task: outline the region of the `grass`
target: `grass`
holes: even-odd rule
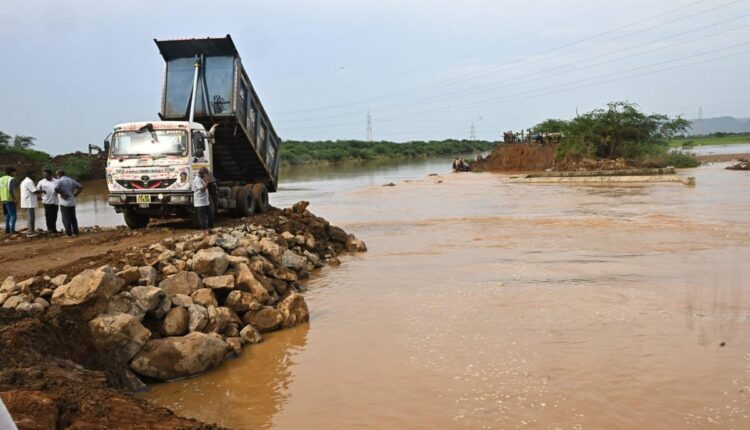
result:
[[[720,145],[737,144],[750,143],[750,134],[717,134],[719,135],[701,136],[690,136],[670,139],[669,144],[670,147],[684,147],[699,146]]]

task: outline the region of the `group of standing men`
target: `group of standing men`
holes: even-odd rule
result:
[[[20,208],[26,211],[28,228],[27,237],[34,237],[38,235],[35,225],[35,211],[38,206],[38,201],[40,197],[44,208],[45,218],[48,234],[58,234],[57,227],[58,207],[62,217],[63,224],[66,236],[77,237],[79,233],[76,211],[76,198],[83,189],[82,185],[66,175],[64,171],[58,170],[54,175],[51,169],[44,170],[44,178],[35,184],[33,178],[35,172],[27,172],[19,187],[15,177],[16,169],[12,167],[7,167],[5,176],[0,177],[0,201],[2,201],[3,213],[5,220],[5,234],[12,234],[16,233],[17,203],[18,198],[16,190],[20,188]]]

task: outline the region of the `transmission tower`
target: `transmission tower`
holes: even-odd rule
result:
[[[369,110],[368,109],[367,118],[367,127],[366,129],[367,141],[370,142],[373,140],[372,116]]]
[[[704,135],[703,113],[702,107],[699,107],[698,114],[698,135],[702,136],[703,135]]]
[[[475,127],[473,122],[471,125],[470,131],[470,135],[469,139],[470,141],[474,141],[476,140]]]

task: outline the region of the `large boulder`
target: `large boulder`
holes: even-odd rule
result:
[[[329,237],[332,242],[341,243],[339,244],[345,245],[347,241],[348,237],[345,231],[339,227],[333,226],[329,226],[328,231]]]
[[[234,318],[231,310],[225,307],[207,306],[208,322],[204,328],[203,331],[207,333],[221,333],[229,322]]]
[[[240,244],[239,238],[229,234],[220,234],[213,237],[209,242],[209,246],[216,246],[221,248],[227,251],[231,251],[238,247]]]
[[[189,319],[189,331],[192,332],[200,331],[204,329],[208,322],[208,313],[206,307],[199,304],[193,304],[188,307]]]
[[[255,299],[255,300],[262,304],[267,303],[272,299],[268,291],[263,285],[255,276],[247,264],[240,264],[236,271],[236,289],[250,293]]]
[[[187,308],[194,303],[191,297],[186,295],[181,294],[177,294],[171,298],[172,304],[174,306],[180,306],[186,308]]]
[[[116,313],[125,313],[133,316],[141,322],[145,316],[147,311],[149,311],[149,304],[146,300],[142,301],[138,299],[130,292],[124,291],[112,297],[108,304],[107,313],[115,314]]]
[[[95,270],[88,269],[75,276],[69,283],[57,288],[52,295],[52,304],[64,307],[74,307],[78,308],[83,318],[89,320],[106,309],[110,298],[118,292],[118,282],[112,267],[105,266]]]
[[[50,280],[50,284],[54,286],[54,287],[58,287],[63,285],[67,282],[68,276],[67,274],[60,274]]]
[[[281,315],[282,319],[282,328],[288,328],[309,321],[309,311],[303,296],[297,293],[292,293],[277,305],[277,309]]]
[[[356,237],[352,234],[348,234],[345,245],[348,252],[366,252],[367,248],[364,242]]]
[[[262,306],[251,293],[237,290],[233,290],[227,296],[224,305],[235,312],[239,313],[252,310],[256,311],[261,309]]]
[[[127,286],[137,282],[141,277],[141,275],[138,267],[132,267],[116,273],[116,276],[124,280]]]
[[[305,269],[307,262],[307,258],[299,255],[290,250],[286,250],[282,255],[282,263],[283,267],[296,271],[300,271]]]
[[[233,275],[229,274],[230,275],[223,275],[219,276],[207,277],[203,279],[203,283],[205,287],[213,289],[233,289],[235,285],[235,280]]]
[[[198,273],[205,276],[216,276],[224,274],[229,264],[229,260],[223,249],[219,247],[210,248],[199,250],[193,257],[193,270]]]
[[[274,261],[280,262],[282,257],[282,251],[280,245],[272,240],[268,238],[264,238],[260,240],[260,246],[262,254]]]
[[[189,331],[189,313],[187,309],[183,307],[172,307],[167,313],[159,330],[161,335],[166,337],[171,336],[181,336],[187,334]]]
[[[140,275],[139,284],[147,286],[155,286],[157,281],[158,274],[155,268],[151,266],[139,266],[138,269]]]
[[[34,299],[33,295],[29,294],[19,294],[17,295],[11,296],[6,299],[3,304],[3,308],[10,309],[17,309],[24,303],[28,304],[32,303]],[[20,310],[26,310],[22,306]]]
[[[283,322],[283,318],[279,311],[274,308],[269,306],[265,306],[260,310],[256,312],[252,311],[248,312],[244,315],[243,320],[246,324],[251,324],[262,333],[273,331],[279,328]]]
[[[8,276],[3,282],[0,286],[0,293],[5,293],[10,295],[17,294],[20,290],[12,276]]]
[[[163,289],[153,286],[136,286],[130,289],[130,294],[147,307],[147,311],[153,311],[159,306],[166,294]]]
[[[206,288],[201,288],[192,293],[190,297],[194,303],[201,305],[205,307],[210,306],[218,306],[218,302],[214,293],[212,289]]]
[[[262,341],[262,337],[259,331],[253,326],[248,324],[239,333],[241,340],[244,344],[256,344]]]
[[[140,323],[137,318],[129,314],[121,313],[99,315],[88,323],[91,330],[94,343],[98,350],[108,353],[120,363],[125,363],[138,353],[151,336],[151,332]]]
[[[130,362],[131,369],[141,375],[160,380],[168,380],[196,375],[220,364],[231,349],[224,341],[217,337],[198,332],[193,332],[181,337],[169,337],[149,341],[139,353]]]
[[[202,287],[202,281],[196,272],[187,272],[180,272],[165,279],[159,283],[159,287],[170,297],[176,294],[180,294],[189,295],[195,291]]]

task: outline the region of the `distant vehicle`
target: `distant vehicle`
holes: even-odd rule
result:
[[[217,182],[216,202],[211,199],[212,210],[224,209],[240,217],[268,210],[268,193],[277,191],[280,140],[254,90],[231,37],[222,38],[187,39],[155,41],[165,61],[160,120],[123,123],[116,125],[105,141],[103,150],[107,155],[106,177],[109,193],[108,202],[119,213],[123,213],[127,226],[134,229],[145,227],[151,218],[195,217],[192,200],[191,183],[200,168],[207,167]]]

